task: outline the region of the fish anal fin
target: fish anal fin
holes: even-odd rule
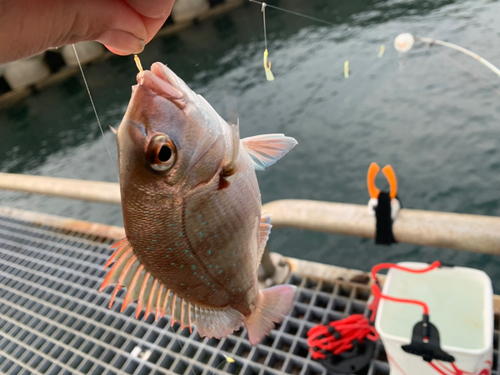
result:
[[[149,293],[148,302],[146,307],[145,320],[149,316],[151,312],[155,310],[156,306],[155,299],[157,292],[158,284],[158,280],[155,278],[153,281],[152,287],[150,292]]]
[[[156,299],[156,308],[155,317],[155,321],[158,321],[161,311],[161,302],[162,294],[164,287],[164,285],[160,283],[160,284]]]
[[[134,287],[137,283],[142,284],[142,280],[141,276],[144,277],[143,272],[143,266],[139,265],[133,277],[131,282],[127,286],[128,290],[123,302],[121,311],[123,312],[126,308],[129,303],[137,299],[138,299],[138,289]]]
[[[160,316],[164,316],[166,314],[168,303],[169,296],[171,291],[170,289],[167,289],[165,296],[163,300],[163,304],[161,309]]]
[[[116,249],[115,251],[108,260],[104,266],[103,269],[105,269],[111,265],[115,260],[115,258],[120,258],[120,257],[123,253],[129,249],[130,245],[127,238],[126,237],[122,239],[113,244],[110,248],[112,249]]]
[[[254,164],[254,168],[257,170],[262,170],[274,164],[293,148],[293,147],[299,143],[293,138],[287,137],[283,134],[268,134],[264,135],[259,135],[242,139],[242,144],[251,157]]]
[[[145,297],[145,293],[147,286],[147,285],[151,277],[150,273],[148,271],[144,277],[141,287],[138,299],[136,311],[136,319],[138,319],[140,314],[144,307],[144,301],[148,299],[146,294],[146,296]],[[147,318],[146,315],[145,318]]]
[[[269,214],[266,215],[262,214],[261,219],[259,225],[259,249],[258,254],[256,259],[257,261],[256,267],[258,267],[261,261],[262,255],[265,249],[270,233],[272,227],[271,222],[271,215]]]
[[[126,246],[124,251],[123,251],[118,255],[114,264],[104,280],[99,290],[100,291],[113,284],[117,283],[125,266],[126,266],[128,259],[134,255],[130,246]]]
[[[186,326],[184,323],[184,319],[185,305],[185,301],[183,298],[181,301],[180,322],[181,324],[181,328],[182,330],[187,327]]]
[[[117,294],[122,288],[122,286],[118,284],[117,284],[114,289],[108,306],[111,309],[113,305],[114,301],[115,298]]]
[[[180,296],[173,290],[159,280],[155,279],[140,262],[135,255],[129,243],[122,243],[118,246],[125,246],[126,250],[114,255],[114,264],[105,279],[100,290],[108,286],[116,284],[112,294],[110,308],[117,294],[121,289],[128,289],[122,305],[122,312],[132,302],[137,300],[136,319],[140,314],[146,308],[145,320],[150,313],[155,313],[155,320],[167,314],[171,316],[171,325],[178,321],[183,329],[189,327],[191,332],[193,325],[197,327],[200,336],[214,337],[219,338],[225,337],[241,327],[244,323],[245,317],[238,311],[230,307],[222,308],[216,308],[196,305],[184,297]]]
[[[176,308],[177,294],[174,294],[172,297],[171,310],[171,318],[172,316],[171,322],[171,326],[172,326],[176,323],[174,322],[181,320],[179,319],[175,319],[177,318],[175,312],[176,314]]]
[[[190,331],[191,334],[192,332],[192,316],[191,305],[188,301],[187,306],[188,304],[188,311],[187,315],[188,319],[188,324]]]
[[[126,237],[118,241],[109,247],[112,249],[122,247],[129,243],[127,238]],[[111,257],[112,259],[115,254],[112,254],[114,255]]]
[[[257,306],[253,312],[245,321],[245,326],[248,332],[249,340],[252,345],[256,345],[269,333],[276,323],[280,323],[291,310],[293,306],[293,302],[295,294],[296,287],[292,285],[278,285],[259,292],[260,294]]]
[[[194,311],[192,322],[196,325],[198,332],[201,337],[214,337],[219,339],[227,336],[240,328],[243,324],[245,318],[240,312],[230,307],[220,309],[198,306],[193,306],[195,307],[191,310]]]

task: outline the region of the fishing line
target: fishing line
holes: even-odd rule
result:
[[[248,0],[251,2],[258,4],[278,10],[298,16],[304,18],[311,20],[328,25],[333,26],[338,26],[333,23],[314,17],[303,14],[283,8],[268,4],[267,3],[254,0]],[[265,18],[264,20],[264,25],[265,23]],[[266,47],[267,49],[267,45],[266,43]]]
[[[271,70],[271,61],[268,62],[268,49],[267,34],[266,19],[265,8],[268,7],[288,13],[297,16],[311,20],[317,22],[332,26],[336,26],[335,24],[318,18],[306,15],[293,11],[287,9],[272,5],[267,4],[267,3],[255,0],[249,0],[250,2],[255,3],[261,5],[261,11],[263,15],[263,22],[265,45],[265,49],[263,57],[263,63],[267,81],[274,81],[274,76]]]
[[[71,44],[74,51],[76,59],[78,63],[79,68],[88,94],[93,110],[103,138],[106,149],[111,162],[114,164],[114,162],[111,156],[111,153],[105,138],[104,132],[97,112],[92,96],[90,91],[89,86],[84,73],[78,54],[76,49],[75,44]],[[119,181],[119,177],[115,169],[113,168],[115,175]]]
[[[266,3],[262,3],[261,10],[263,17],[263,25],[264,31],[265,43],[265,47],[266,51],[268,49],[267,38],[266,22],[265,9],[267,5]]]
[[[444,53],[440,51],[437,51],[439,54],[447,59],[456,66],[464,71],[474,78],[483,83],[484,83],[484,85],[489,87],[493,90],[499,95],[500,95],[500,90],[496,87],[481,77],[475,74],[460,63],[451,57]]]
[[[223,357],[224,355],[225,360],[224,360],[217,366],[215,370],[218,371],[221,367],[227,363],[229,363],[230,364],[235,362],[236,361],[232,358],[222,353],[221,353]],[[215,371],[212,373],[215,375]]]
[[[265,70],[266,78],[269,82],[274,80],[274,76],[271,70],[271,62],[268,62],[268,55],[267,40],[266,19],[265,13],[265,9],[267,5],[266,3],[262,3],[261,7],[261,11],[263,16],[263,25],[264,29],[265,45],[265,50],[263,56],[263,65]]]

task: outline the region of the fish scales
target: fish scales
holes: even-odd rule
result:
[[[258,343],[291,309],[295,291],[294,286],[280,286],[258,291],[257,269],[270,229],[270,216],[261,214],[261,199],[255,172],[273,164],[296,145],[296,141],[281,134],[273,134],[251,137],[240,140],[237,126],[226,123],[202,97],[194,93],[185,83],[163,64],[155,63],[150,70],[138,74],[138,84],[132,87],[132,97],[117,135],[119,155],[120,182],[126,238],[114,245],[115,252],[105,266],[112,266],[100,289],[115,285],[110,306],[118,290],[127,288],[122,310],[133,300],[137,300],[137,317],[145,307],[146,315],[153,313],[157,319],[167,313],[184,328],[196,326],[201,336],[222,337],[245,325],[252,345]]]
[[[149,251],[137,257],[145,263],[151,265],[150,272],[162,281],[167,288],[175,289],[179,296],[191,299],[193,303],[205,303],[210,300],[213,306],[228,306],[231,300],[234,306],[242,295],[241,290],[247,291],[251,286],[256,273],[253,267],[246,267],[246,264],[254,265],[253,261],[245,261],[240,258],[248,255],[253,258],[256,251],[243,252],[247,242],[243,241],[245,233],[255,234],[251,232],[260,216],[260,211],[253,209],[259,206],[252,201],[242,199],[241,196],[250,196],[253,189],[246,189],[249,185],[243,179],[235,182],[235,190],[213,190],[209,184],[192,192],[185,201],[166,218],[160,214],[163,210],[145,220],[136,220],[132,213],[129,222],[141,222],[143,226],[134,232],[141,233],[136,241],[134,235],[131,236],[134,245],[140,248],[145,248]],[[226,196],[236,191],[235,203],[239,210],[232,209],[233,202]],[[184,280],[198,280],[193,288]],[[136,206],[140,207],[143,203],[140,198],[135,198]],[[256,218],[253,222],[244,219],[248,214]],[[252,168],[251,161],[247,160],[248,166]],[[161,276],[167,272],[167,279]],[[133,197],[141,197],[134,193]],[[245,189],[250,193],[245,195]],[[225,248],[219,244],[226,244]]]
[[[187,212],[193,212],[193,220],[186,222],[188,237],[193,247],[200,250],[203,257],[203,264],[211,280],[209,285],[223,288],[220,293],[216,287],[207,288],[206,292],[210,295],[213,304],[219,306],[231,305],[241,311],[247,311],[249,303],[254,298],[252,286],[257,277],[253,259],[257,254],[257,239],[255,230],[260,219],[259,199],[251,192],[258,190],[257,183],[250,158],[242,153],[240,165],[240,173],[245,174],[244,168],[252,172],[233,182],[234,189],[213,190],[209,188],[193,192],[186,204]],[[249,236],[254,237],[256,241],[252,241]],[[254,248],[249,249],[249,242]]]

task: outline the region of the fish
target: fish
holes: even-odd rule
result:
[[[279,285],[263,290],[258,289],[257,270],[271,230],[271,215],[262,212],[261,196],[255,171],[269,167],[291,150],[298,142],[281,134],[268,134],[239,139],[239,124],[228,124],[201,95],[196,94],[166,65],[156,61],[149,70],[139,71],[126,112],[116,134],[118,151],[121,198],[126,237],[112,246],[115,250],[103,268],[111,267],[99,290],[114,285],[109,308],[120,289],[127,289],[122,306],[122,312],[132,301],[137,301],[136,318],[145,309],[145,319],[153,312],[156,320],[165,315],[171,315],[171,324],[180,323],[182,329],[196,327],[200,336],[222,338],[245,326],[251,343],[256,346],[277,323],[281,322],[292,309],[296,288],[292,285]]]

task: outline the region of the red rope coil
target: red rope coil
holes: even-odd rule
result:
[[[425,302],[417,300],[398,298],[389,296],[382,293],[379,281],[377,275],[381,270],[392,268],[411,273],[422,274],[430,271],[441,266],[441,262],[435,261],[428,267],[416,270],[389,263],[384,263],[374,266],[371,272],[371,275],[374,281],[372,288],[373,301],[369,306],[371,313],[370,319],[361,314],[355,314],[341,320],[331,322],[326,325],[318,325],[310,329],[308,333],[308,343],[310,352],[313,359],[326,359],[329,352],[337,355],[352,349],[355,342],[363,343],[365,339],[373,341],[377,341],[379,336],[373,325],[380,300],[385,299],[393,302],[411,304],[421,306],[424,314],[429,314],[429,307]]]

